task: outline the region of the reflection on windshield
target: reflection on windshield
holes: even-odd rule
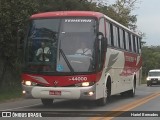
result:
[[[94,50],[96,37],[95,28],[96,24],[94,19],[86,19],[81,19],[75,20],[73,22],[68,19],[46,19],[34,20],[32,21],[29,33],[26,50],[26,57],[27,69],[31,71],[36,71],[63,72],[93,72],[95,69],[95,48]]]
[[[149,72],[149,76],[160,76],[160,72]]]
[[[95,39],[92,33],[65,33],[63,32],[60,37],[61,43],[60,47],[64,52],[68,60],[75,72],[88,72],[93,71],[94,67],[94,63],[95,58],[93,56],[95,51],[94,50],[94,41]],[[67,64],[66,63],[63,57],[63,56],[60,55],[60,57],[57,62],[58,65],[61,66],[60,69],[56,69],[60,72],[68,72],[70,71]]]

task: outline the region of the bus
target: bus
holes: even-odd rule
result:
[[[30,17],[27,33],[25,38],[24,53],[24,64],[22,76],[22,83],[23,93],[26,98],[30,98],[41,99],[43,105],[49,105],[53,104],[54,99],[68,99],[91,100],[95,101],[99,105],[105,105],[111,96],[117,94],[125,95],[133,97],[135,94],[135,89],[140,83],[142,68],[141,45],[141,36],[132,31],[131,30],[101,13],[92,11],[57,11],[55,12],[48,12],[35,14]],[[85,47],[85,52],[81,53],[76,53],[78,49],[81,49]]]

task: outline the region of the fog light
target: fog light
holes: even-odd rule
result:
[[[91,96],[93,96],[94,92],[92,91],[90,92],[84,92],[84,95]]]
[[[93,92],[92,92],[87,93],[91,96],[95,93]]]

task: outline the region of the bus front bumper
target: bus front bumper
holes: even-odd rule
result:
[[[45,99],[78,99],[95,100],[96,98],[96,87],[95,85],[87,87],[46,87],[34,86],[30,86],[22,85],[23,90],[23,94],[24,94],[26,98],[30,98]]]

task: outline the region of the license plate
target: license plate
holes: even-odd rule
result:
[[[152,83],[157,83],[157,81],[152,81]]]
[[[61,91],[49,91],[49,95],[56,95],[60,96],[61,95]]]

